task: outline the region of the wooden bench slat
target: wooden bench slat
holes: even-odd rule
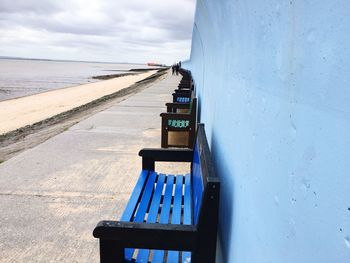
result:
[[[145,187],[140,203],[135,215],[133,222],[143,222],[149,206],[149,203],[151,199],[153,192],[154,185],[157,175],[154,171],[152,172],[151,172]]]
[[[133,191],[126,207],[122,215],[120,220],[130,222],[133,217],[135,210],[140,199],[143,191],[144,186],[148,176],[149,172],[148,170],[142,170],[139,178]],[[133,253],[134,249],[125,249],[125,258],[129,260],[131,260]]]
[[[151,204],[147,220],[148,223],[156,223],[157,218],[163,190],[165,179],[165,175],[163,174],[159,174],[154,193],[151,203]],[[140,249],[138,253],[136,262],[148,262],[148,258],[149,256],[150,250],[146,249]]]
[[[174,201],[172,214],[171,223],[174,224],[180,224],[181,222],[181,214],[182,200],[183,176],[181,175],[177,175],[176,177],[176,181],[174,197]]]
[[[182,254],[182,263],[190,263],[191,261],[191,252],[185,251],[183,251]]]
[[[174,201],[173,206],[171,223],[174,224],[181,224],[182,201],[183,180],[183,176],[181,175],[177,175],[176,177],[176,181],[174,197]],[[169,251],[168,254],[167,262],[170,263],[178,263],[179,257],[179,251]]]
[[[160,217],[159,223],[166,224],[170,223],[169,222],[169,217],[171,206],[172,196],[174,181],[175,178],[174,175],[168,175],[167,178],[166,187],[164,195]]]
[[[143,222],[148,208],[151,197],[153,193],[153,189],[157,174],[153,171],[154,172],[150,172],[146,185],[142,194],[142,196],[134,218],[132,221],[135,222]],[[130,260],[131,260],[134,252],[134,248],[127,248],[129,249],[125,249],[125,259]]]
[[[172,195],[173,188],[174,182],[174,176],[172,175],[168,175],[167,178],[166,187],[164,196],[162,206],[159,223],[164,224],[168,224],[169,222],[169,216],[171,207]],[[152,263],[156,263],[163,262],[164,260],[164,251],[162,250],[154,250],[153,258],[152,259]]]
[[[126,207],[122,215],[120,220],[123,221],[131,221],[131,220],[133,216],[134,212],[139,200],[142,193],[143,188],[148,176],[149,172],[150,171],[144,170],[142,170],[139,178],[133,191]]]
[[[184,205],[183,224],[186,225],[190,225],[192,224],[191,205],[191,176],[190,174],[186,174],[185,176],[185,180],[184,199]],[[182,254],[182,262],[190,262],[191,256],[191,252],[183,251]]]
[[[155,223],[157,220],[158,213],[163,191],[164,185],[164,184],[166,177],[164,174],[159,174],[156,189],[153,198],[147,221],[148,222]]]
[[[187,225],[191,225],[192,224],[191,207],[191,176],[190,174],[186,174],[185,176],[185,180],[184,199],[184,213],[183,224]]]

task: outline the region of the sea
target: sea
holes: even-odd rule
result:
[[[69,87],[87,83],[100,81],[91,77],[98,76],[116,74],[125,74],[131,69],[140,69],[151,68],[144,64],[110,63],[90,62],[68,61],[42,60],[28,59],[0,58],[0,101],[12,99],[35,94],[44,92],[56,89]]]

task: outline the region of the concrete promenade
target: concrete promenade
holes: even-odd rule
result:
[[[150,87],[103,111],[88,118],[60,134],[35,147],[20,154],[0,165],[0,262],[99,262],[98,240],[93,238],[92,231],[99,220],[106,219],[118,219],[129,197],[141,169],[141,159],[137,152],[143,147],[160,147],[160,113],[165,111],[165,102],[171,101],[171,94],[181,77],[169,74],[164,79],[155,83]],[[180,172],[185,166],[176,171],[171,166],[163,165],[169,171]]]

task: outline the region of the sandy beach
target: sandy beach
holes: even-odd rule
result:
[[[51,91],[29,96],[0,102],[0,135],[46,119],[56,115],[70,110],[88,103],[102,97],[116,92],[136,83],[137,82],[149,77],[157,71],[153,70],[148,72],[136,75],[131,75],[103,81],[66,88]]]

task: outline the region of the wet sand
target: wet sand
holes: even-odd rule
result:
[[[60,89],[20,98],[0,102],[0,135],[41,121],[83,105],[107,95],[112,94],[136,83],[156,73],[157,72],[153,70],[148,72],[135,75],[131,75],[113,79],[66,88]]]

